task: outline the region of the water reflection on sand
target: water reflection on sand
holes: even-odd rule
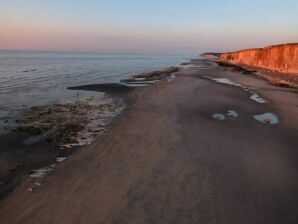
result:
[[[265,114],[256,115],[253,117],[257,120],[262,123],[267,124],[277,124],[279,123],[279,119],[278,118],[275,114],[271,113],[263,113]]]

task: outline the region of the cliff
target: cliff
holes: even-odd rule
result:
[[[271,46],[263,48],[242,50],[243,51],[225,53],[221,54],[220,59],[232,63],[236,63],[268,69],[284,73],[298,73],[298,43],[294,43],[292,44],[287,44]]]

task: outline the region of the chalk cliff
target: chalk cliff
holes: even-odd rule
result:
[[[291,44],[287,44],[271,46],[263,48],[242,50],[243,51],[225,53],[221,54],[220,59],[224,61],[227,61],[231,63],[236,63],[249,65],[272,70],[284,73],[298,73],[298,43]]]

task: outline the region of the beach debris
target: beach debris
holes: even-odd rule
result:
[[[28,190],[29,192],[33,192],[33,188],[31,187],[29,187]]]
[[[256,120],[262,123],[266,124],[270,124],[272,125],[277,124],[279,123],[279,119],[278,118],[275,114],[271,113],[263,113],[265,114],[255,115],[254,117]]]

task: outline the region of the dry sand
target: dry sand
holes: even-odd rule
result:
[[[249,75],[245,75],[218,67],[205,67],[187,68],[179,72],[175,80],[171,82],[166,81],[130,92],[128,96],[128,104],[126,110],[111,124],[110,129],[94,143],[64,162],[57,170],[45,178],[42,185],[33,192],[28,191],[29,181],[25,182],[0,203],[0,224],[53,224],[144,223],[165,224],[174,223],[238,223],[263,223],[298,223],[298,180],[297,176],[298,166],[298,119],[297,94],[296,90],[284,89],[270,85],[265,81]],[[250,99],[250,94],[239,87],[214,82],[202,76],[223,77],[256,89],[269,103],[261,104]],[[270,111],[278,116],[280,123],[276,125],[263,124],[255,120],[252,116]],[[212,118],[213,113],[224,113],[230,110],[236,111],[240,117],[218,121]]]

